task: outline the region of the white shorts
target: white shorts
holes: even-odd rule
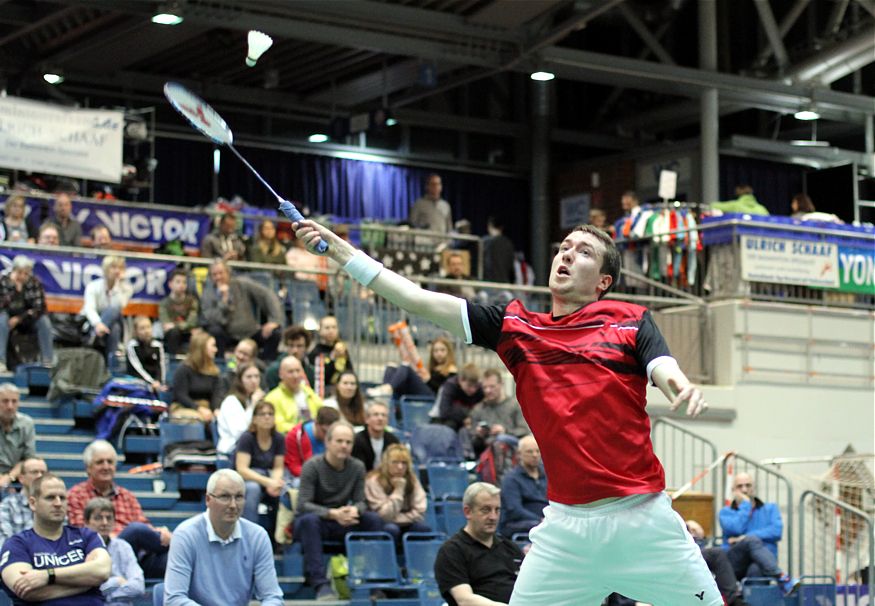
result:
[[[663,493],[626,497],[597,507],[585,508],[552,503],[544,510],[545,519],[528,534],[533,545],[524,560],[510,600],[510,606],[599,606],[607,595],[616,592],[626,597],[657,606],[723,606],[724,602],[697,545],[693,542],[681,518],[671,507],[670,497]]]

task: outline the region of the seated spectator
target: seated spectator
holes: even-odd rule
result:
[[[496,533],[499,520],[501,502],[499,488],[485,482],[475,482],[466,489],[463,498],[463,511],[467,521],[466,525],[446,541],[439,551],[434,566],[436,580],[440,591],[449,606],[472,604],[508,604],[523,556],[519,547],[509,539]]]
[[[397,400],[406,395],[425,396],[434,396],[447,379],[457,374],[458,370],[455,361],[453,345],[447,337],[439,336],[431,342],[426,372],[419,374],[415,369],[408,365],[387,368],[384,374],[384,384],[368,391],[369,397],[378,397],[384,395],[391,395]]]
[[[219,356],[224,356],[226,346],[234,344],[247,337],[254,339],[260,347],[259,357],[264,360],[271,361],[276,357],[280,336],[280,328],[284,320],[282,306],[276,294],[265,287],[244,277],[232,276],[231,271],[225,261],[217,260],[210,266],[210,282],[204,286],[201,301],[202,324],[205,330],[216,338]],[[267,322],[261,323],[261,315],[267,315]]]
[[[314,370],[306,356],[311,343],[310,332],[298,324],[285,329],[283,333],[283,343],[285,347],[285,355],[294,355],[301,363],[305,374],[306,384],[312,387],[314,380]],[[268,366],[265,372],[266,389],[273,390],[279,383],[279,367],[283,356],[280,356]]]
[[[256,365],[260,372],[262,378],[264,377],[265,367],[264,363],[256,357],[258,350],[258,345],[253,339],[247,338],[237,343],[232,353],[232,357],[226,363],[226,369],[222,376],[222,392],[227,394],[233,381],[236,370],[241,364],[251,363]],[[262,380],[261,388],[266,386]]]
[[[319,340],[306,356],[313,367],[316,379],[313,388],[320,394],[328,394],[339,379],[341,373],[347,370],[353,370],[353,364],[346,345],[340,338],[337,318],[328,314],[319,321]]]
[[[148,316],[136,316],[134,323],[134,337],[126,345],[126,371],[129,375],[140,378],[150,385],[155,392],[167,391],[165,358],[163,344],[158,340],[152,338],[153,332],[152,321]]]
[[[255,263],[286,265],[285,257],[286,249],[277,238],[277,231],[274,221],[267,219],[261,222],[258,228],[255,240],[248,249],[248,260]]]
[[[89,500],[85,507],[84,514],[86,526],[100,536],[111,558],[111,571],[109,579],[100,586],[100,590],[108,606],[132,606],[135,600],[145,595],[145,580],[143,571],[130,544],[122,538],[111,536],[115,525],[115,515],[112,501],[102,497],[96,497]]]
[[[794,195],[791,201],[791,216],[794,218],[801,219],[806,214],[815,212],[816,209],[810,197],[803,193]]]
[[[31,334],[35,332],[39,343],[41,363],[51,367],[54,355],[51,323],[47,314],[44,288],[41,283],[33,274],[34,261],[23,255],[17,255],[13,258],[11,272],[0,276],[0,373],[7,373],[7,352],[11,333]]]
[[[22,486],[22,491],[5,496],[0,505],[0,545],[11,536],[33,527],[33,513],[29,505],[30,489],[34,480],[40,478],[48,471],[45,461],[37,456],[22,460],[21,471],[18,479]]]
[[[445,278],[452,280],[466,280],[470,278],[465,271],[464,259],[462,255],[458,253],[451,253],[447,256],[446,265],[446,274]],[[436,290],[447,294],[469,300],[473,300],[477,295],[473,287],[465,285],[455,285],[441,284]]]
[[[294,540],[301,542],[306,580],[314,588],[317,600],[338,599],[326,576],[326,568],[323,558],[323,540],[342,541],[347,533],[353,531],[380,531],[383,525],[378,514],[367,510],[364,492],[365,469],[360,461],[351,457],[354,429],[348,422],[339,420],[328,429],[325,454],[314,456],[303,465],[293,532]]]
[[[99,249],[108,250],[113,248],[112,241],[112,237],[109,228],[104,225],[96,225],[91,231],[90,235],[92,248]]]
[[[263,606],[283,606],[283,596],[277,580],[274,557],[269,538],[263,528],[240,518],[244,497],[244,483],[239,474],[229,469],[221,469],[211,475],[207,483],[205,514],[188,518],[177,528],[170,552],[165,583],[165,605],[179,606],[231,604],[236,605],[249,604],[253,598]]]
[[[479,456],[497,436],[506,435],[518,438],[527,435],[530,431],[515,397],[505,395],[502,373],[497,369],[491,368],[484,371],[481,384],[485,398],[471,410],[472,444],[475,457]]]
[[[37,244],[43,247],[56,247],[60,246],[60,232],[57,226],[52,223],[45,223],[39,228],[38,235]]]
[[[233,213],[227,213],[221,216],[217,228],[205,237],[201,245],[200,256],[206,259],[220,258],[225,261],[245,259],[245,245],[237,230],[237,219]]]
[[[756,496],[752,477],[746,473],[737,473],[733,480],[733,498],[729,505],[724,506],[718,514],[723,534],[723,548],[728,551],[729,558],[736,576],[739,581],[747,577],[775,577],[784,593],[788,595],[793,592],[799,583],[799,579],[793,579],[777,565],[777,544],[782,537],[783,523],[777,503],[765,503]]]
[[[31,417],[19,411],[20,395],[18,389],[13,383],[0,383],[0,431],[2,431],[2,440],[0,440],[0,489],[4,489],[19,478],[23,461],[36,456],[36,441],[34,423]]]
[[[25,197],[18,195],[12,195],[6,201],[4,208],[3,226],[5,229],[5,240],[9,242],[22,243],[33,242],[34,238],[32,236],[26,220],[26,208]]]
[[[718,547],[710,546],[706,538],[703,527],[696,521],[691,519],[685,521],[687,529],[695,542],[700,548],[704,559],[709,569],[714,576],[717,585],[726,606],[749,606],[742,598],[742,593],[726,551]]]
[[[232,454],[240,437],[250,426],[252,422],[252,415],[254,407],[265,395],[260,386],[261,380],[261,374],[257,366],[252,363],[245,363],[238,366],[228,394],[221,403],[218,413],[218,438],[217,452],[224,454]]]
[[[281,361],[279,373],[280,379],[280,384],[265,396],[265,400],[271,402],[275,407],[277,415],[276,430],[284,434],[298,423],[313,419],[323,405],[322,399],[309,386],[304,383],[304,372],[300,361],[294,356],[288,355]]]
[[[116,473],[117,455],[113,445],[103,440],[96,440],[85,448],[83,455],[87,476],[86,480],[72,487],[67,496],[69,524],[80,527],[85,525],[85,506],[92,499],[99,496],[109,499],[113,505],[115,517],[115,525],[111,533],[111,537],[119,537],[127,541],[138,555],[139,564],[148,578],[159,578],[164,576],[167,557],[167,550],[173,534],[165,527],[153,527],[144,515],[140,504],[134,494],[113,481]]]
[[[458,375],[447,380],[440,389],[436,397],[435,409],[437,413],[437,420],[457,431],[464,426],[475,405],[483,399],[483,391],[480,385],[480,369],[474,364],[468,364],[463,367]]]
[[[176,269],[171,273],[168,285],[170,293],[159,302],[159,318],[163,331],[165,347],[168,354],[173,355],[183,353],[184,345],[189,342],[193,330],[197,329],[199,312],[199,303],[196,296],[188,292],[188,273],[182,269]]]
[[[519,463],[505,475],[501,482],[501,515],[500,532],[508,538],[517,533],[527,533],[543,520],[543,509],[548,506],[547,493],[547,481],[538,445],[533,436],[528,435],[520,439],[517,451]]]
[[[59,241],[59,245],[76,247],[81,246],[82,229],[80,223],[73,217],[73,208],[71,195],[66,192],[58,192],[53,207],[53,215],[42,224],[44,225],[50,223],[56,226],[58,230]]]
[[[285,439],[285,457],[284,461],[286,472],[285,478],[287,483],[294,487],[299,486],[302,467],[305,462],[314,456],[324,454],[325,450],[325,437],[328,429],[332,424],[340,419],[340,414],[337,409],[324,406],[318,410],[315,420],[304,421],[298,424],[287,433]]]
[[[224,395],[221,390],[219,371],[215,363],[216,348],[215,339],[207,333],[199,332],[192,337],[188,353],[185,359],[175,372],[172,382],[172,403],[170,409],[171,417],[199,418],[206,423],[211,422],[215,411],[219,406]]]
[[[738,199],[722,202],[712,202],[710,205],[712,210],[728,213],[744,213],[754,215],[769,215],[769,211],[763,205],[759,203],[754,194],[752,187],[748,185],[738,185],[735,189],[735,194]]]
[[[355,426],[362,426],[365,422],[364,400],[361,392],[356,374],[351,370],[344,370],[339,376],[335,389],[335,395],[324,400],[324,405],[338,409],[342,418]]]
[[[91,336],[94,340],[95,347],[105,351],[108,368],[117,349],[123,331],[122,312],[132,296],[133,289],[130,283],[124,279],[125,261],[121,256],[107,256],[102,259],[103,278],[93,280],[85,286],[83,307],[80,313],[86,316],[91,326]]]
[[[391,534],[399,547],[404,532],[430,532],[431,528],[424,521],[427,504],[426,493],[417,478],[409,450],[403,444],[394,444],[387,447],[378,467],[367,474],[365,482],[365,495],[369,508],[380,516],[384,523],[383,530]]]
[[[356,434],[353,447],[352,456],[362,461],[368,471],[380,468],[382,454],[389,446],[399,443],[399,439],[391,432],[386,431],[389,418],[389,410],[386,404],[377,400],[370,400],[365,407],[365,427]]]
[[[243,433],[238,440],[235,457],[235,470],[245,479],[246,499],[243,516],[247,520],[257,523],[259,518],[258,509],[260,503],[264,502],[275,506],[283,488],[283,478],[285,447],[284,437],[275,430],[275,410],[272,404],[263,400],[254,406],[252,422],[248,431]],[[271,534],[273,529],[268,529]]]
[[[16,604],[48,603],[69,606],[103,604],[99,588],[111,575],[111,559],[99,536],[90,529],[65,524],[68,503],[65,498],[66,490],[63,480],[51,473],[47,473],[33,482],[29,502],[34,515],[33,527],[14,535],[5,541],[0,558],[0,570],[4,590]]]

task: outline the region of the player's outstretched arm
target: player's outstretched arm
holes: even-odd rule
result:
[[[352,277],[397,306],[414,315],[422,317],[435,323],[456,336],[462,338],[466,336],[462,321],[461,307],[466,304],[464,300],[447,294],[428,291],[396,273],[387,269],[326,228],[311,220],[305,220],[294,224],[296,236],[304,242],[308,250],[314,254],[318,243],[323,240],[328,243],[328,251],[324,253],[346,270]]]
[[[671,401],[670,410],[675,411],[684,403],[688,403],[686,412],[688,416],[696,417],[708,408],[701,389],[690,381],[676,363],[672,361],[660,364],[653,369],[651,375],[653,382],[665,395]]]

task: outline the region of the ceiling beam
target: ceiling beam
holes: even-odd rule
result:
[[[757,10],[770,47],[776,58],[779,69],[783,69],[789,62],[789,58],[783,42],[783,37],[780,32],[770,5],[769,0],[753,0]]]
[[[644,23],[633,9],[626,4],[619,4],[618,9],[632,28],[638,35],[645,44],[648,49],[663,63],[673,65],[676,63],[664,48],[659,42],[656,36],[652,34],[649,27]]]

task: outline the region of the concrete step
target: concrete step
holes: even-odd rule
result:
[[[37,451],[44,454],[52,453],[65,454],[77,454],[80,458],[86,446],[94,440],[94,436],[80,435],[64,435],[38,434],[36,440]]]

